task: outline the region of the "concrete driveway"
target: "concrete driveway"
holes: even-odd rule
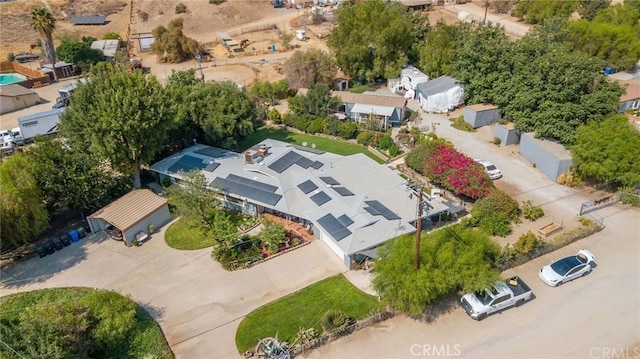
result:
[[[110,240],[99,234],[88,237],[60,251],[43,258],[34,258],[1,272],[0,295],[45,288],[81,286],[110,289],[129,296],[148,310],[160,324],[171,347],[177,358],[234,358],[239,356],[235,344],[235,332],[242,318],[256,308],[325,278],[347,270],[339,259],[321,241],[314,241],[308,245],[249,269],[232,272],[227,272],[210,258],[210,249],[190,251],[180,251],[168,247],[163,240],[166,226],[141,247],[125,247],[122,242]]]

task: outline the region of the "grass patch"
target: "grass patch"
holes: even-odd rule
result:
[[[470,124],[465,121],[464,122],[463,116],[459,116],[454,118],[449,118],[452,123],[452,127],[462,131],[469,132],[476,132],[476,128],[475,130]]]
[[[322,333],[321,318],[329,309],[340,310],[357,319],[362,319],[368,316],[372,311],[381,309],[385,306],[378,301],[376,297],[364,293],[351,284],[342,274],[326,279],[311,285],[299,291],[279,299],[255,310],[245,317],[240,324],[236,333],[236,344],[240,353],[254,348],[259,339],[278,334],[279,340],[293,343],[300,327],[309,328],[314,327],[318,333]]]
[[[83,353],[98,358],[148,358],[169,359],[174,357],[158,324],[143,308],[130,299],[112,291],[83,288],[53,288],[15,294],[0,298],[0,320],[3,324],[0,330],[5,345],[0,346],[0,358],[51,357],[53,352],[58,357],[85,357]],[[82,322],[83,315],[87,317],[87,326],[73,325]],[[94,348],[93,352],[85,353],[86,348]]]
[[[378,89],[377,88],[373,86],[362,85],[358,85],[347,89],[348,92],[357,93],[361,94],[367,91],[375,91]]]
[[[366,147],[344,141],[334,140],[322,137],[299,133],[290,132],[284,129],[281,129],[265,126],[259,128],[240,142],[238,146],[241,152],[266,139],[272,139],[299,145],[301,146],[304,141],[309,145],[316,144],[316,149],[345,156],[358,153],[362,153],[379,163],[385,162],[368,151]]]
[[[168,245],[173,248],[183,250],[192,250],[210,247],[214,246],[214,241],[212,237],[207,235],[207,231],[198,221],[190,220],[182,217],[170,226],[166,231],[165,236],[165,240]]]

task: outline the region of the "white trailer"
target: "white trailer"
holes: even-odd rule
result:
[[[36,113],[31,115],[20,117],[18,119],[19,128],[24,142],[31,142],[36,136],[43,135],[52,135],[58,133],[58,125],[60,121],[60,114],[64,112],[65,108],[60,108],[58,109]]]

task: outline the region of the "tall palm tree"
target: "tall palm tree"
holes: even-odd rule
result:
[[[31,13],[31,26],[40,33],[42,39],[42,43],[46,59],[48,63],[52,64],[54,72],[54,77],[57,78],[55,71],[56,55],[52,36],[56,21],[52,14],[48,10],[43,7],[36,7]]]

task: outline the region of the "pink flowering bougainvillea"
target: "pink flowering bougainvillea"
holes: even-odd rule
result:
[[[494,187],[490,178],[485,172],[483,168],[472,159],[459,152],[454,148],[441,142],[433,155],[428,158],[424,166],[424,174],[434,182],[449,190],[453,191],[457,195],[463,195],[474,199],[481,198],[489,194]]]

